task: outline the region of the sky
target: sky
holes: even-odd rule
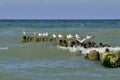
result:
[[[0,0],[0,19],[120,19],[120,0]]]

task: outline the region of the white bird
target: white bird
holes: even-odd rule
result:
[[[58,38],[60,38],[60,39],[64,37],[62,36],[64,35],[58,34]]]
[[[53,36],[53,38],[56,38],[57,37],[54,33]]]
[[[73,39],[74,37],[70,34],[66,36],[68,39]]]
[[[41,37],[42,37],[42,33],[39,33],[38,36]]]
[[[86,35],[86,39],[90,39],[94,38],[94,36],[90,36]]]
[[[69,35],[67,35],[66,36],[69,40]]]
[[[80,39],[80,43],[82,43],[88,39],[84,38],[81,40]]]
[[[26,33],[27,32],[23,31],[23,35],[26,35]]]
[[[77,40],[81,43],[82,43],[87,40],[90,39],[94,38],[94,36],[90,36],[86,35],[86,37],[82,39],[77,38]]]
[[[84,38],[81,40],[82,39],[77,39],[77,42],[78,40],[81,44],[82,43],[88,39]]]
[[[75,38],[77,39],[81,39],[81,37],[77,34],[75,34]]]
[[[47,38],[49,36],[48,32],[46,32],[45,35]]]

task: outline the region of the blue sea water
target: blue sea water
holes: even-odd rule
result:
[[[91,50],[92,49],[84,49],[80,47],[74,48],[66,48],[62,47],[62,48],[57,45],[57,42],[42,42],[34,43],[36,42],[28,43],[22,43],[21,41],[22,35],[22,31],[26,31],[27,36],[28,35],[33,35],[34,32],[41,33],[48,32],[51,36],[53,33],[57,34],[61,34],[65,36],[70,33],[70,34],[75,35],[76,33],[83,37],[86,35],[90,35],[95,36],[95,39],[91,39],[97,43],[101,42],[109,44],[113,47],[109,48],[112,50],[116,50],[120,49],[120,43],[119,45],[120,39],[120,20],[0,20],[0,79],[5,80],[81,80],[79,79],[86,80],[97,80],[95,79],[102,80],[108,80],[106,79],[113,80],[119,80],[120,69],[119,68],[113,69],[109,69],[104,67],[99,63],[101,62],[92,62],[85,59],[81,56],[75,56],[75,52],[77,49],[81,49],[85,52],[84,53]],[[100,49],[99,47],[97,50],[101,52],[105,49],[104,48]]]

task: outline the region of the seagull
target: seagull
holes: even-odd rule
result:
[[[66,35],[67,39],[69,39],[69,35]]]
[[[75,34],[75,38],[77,39],[81,39],[81,37],[77,34]]]
[[[23,31],[23,35],[26,35],[26,33],[27,32]]]
[[[82,39],[77,39],[77,42],[78,40],[81,44],[82,43],[88,39],[84,38],[81,40]]]
[[[60,39],[64,37],[62,36],[64,35],[58,34],[58,38],[60,38]]]
[[[94,36],[88,36],[87,34],[86,38],[81,39],[83,40],[77,39],[80,43],[82,43],[87,40],[90,39],[94,38]]]
[[[88,39],[84,38],[81,40],[80,39],[80,43],[82,43]]]
[[[68,40],[69,39],[73,39],[74,37],[70,34],[66,36]]]
[[[42,33],[39,33],[38,36],[41,37],[42,37]]]
[[[49,36],[48,32],[46,32],[45,35],[47,38]]]
[[[86,35],[86,39],[91,39],[95,37],[96,36],[90,36]]]
[[[54,33],[53,36],[53,38],[56,38],[57,37]]]

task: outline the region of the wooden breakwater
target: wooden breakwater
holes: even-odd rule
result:
[[[26,35],[22,36],[22,42],[43,42],[50,41],[54,41],[58,42],[58,45],[61,46],[67,47],[80,46],[85,48],[89,48],[93,47],[97,48],[98,47],[109,47],[111,46],[107,44],[103,44],[101,41],[98,45],[97,43],[92,41],[88,41],[81,43],[77,40],[76,39],[72,39],[62,38],[63,39],[49,37],[45,37],[33,36],[24,36]]]
[[[86,48],[94,48],[105,47],[110,47],[110,45],[106,44],[104,44],[101,42],[97,44],[96,42],[90,41],[86,41],[82,43],[81,44],[78,40],[74,39],[70,39],[64,38],[60,39],[60,38],[44,37],[34,36],[28,36],[24,35],[23,37],[22,35],[22,42],[26,43],[27,42],[40,42],[53,41],[57,42],[59,46],[68,47],[80,46]],[[110,51],[108,48],[106,48],[104,52],[102,53],[99,52],[95,50],[92,50],[88,53],[84,54],[84,58],[85,58],[91,61],[100,61],[103,66],[109,68],[116,68],[120,67],[120,50],[119,50],[115,52]],[[81,55],[81,53],[85,53],[79,50],[77,54],[75,55],[79,56],[77,55]]]
[[[79,41],[75,40],[61,39],[58,40],[58,45],[62,46],[67,47],[80,46],[86,48],[90,48],[95,47],[93,48],[104,47],[109,47],[111,46],[107,44],[103,44],[101,41],[98,45],[96,42],[90,41],[85,42],[81,43]]]
[[[103,66],[109,68],[120,68],[120,50],[114,51],[116,52],[110,51],[107,47],[103,53],[101,53],[95,50],[91,50],[90,52],[85,54],[84,57],[89,60],[92,61],[100,61]]]
[[[29,36],[22,36],[22,42],[41,42],[50,41],[54,41],[55,39],[54,38],[42,37]]]

